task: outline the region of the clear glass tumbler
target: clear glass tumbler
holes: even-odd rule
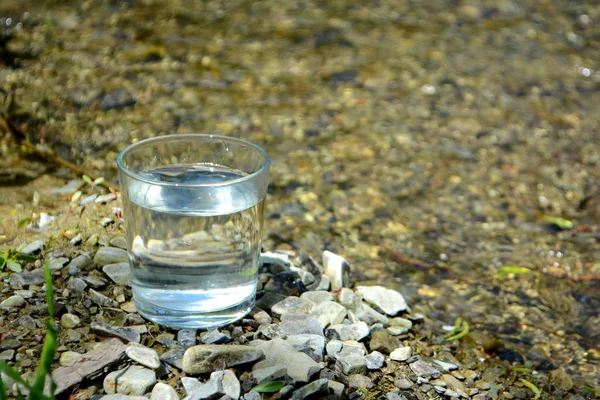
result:
[[[244,316],[254,305],[265,199],[267,190],[270,159],[267,153],[256,145],[241,139],[215,135],[188,134],[158,137],[141,141],[126,148],[117,158],[123,205],[123,211],[131,270],[134,303],[140,314],[150,320],[173,328],[205,328],[227,324]]]

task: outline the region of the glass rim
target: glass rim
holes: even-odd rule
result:
[[[270,157],[264,149],[256,144],[244,139],[229,136],[214,134],[175,134],[173,135],[164,135],[146,139],[140,141],[129,145],[118,154],[117,161],[118,169],[133,179],[157,186],[178,187],[209,187],[234,185],[253,180],[262,174],[268,171],[271,161]],[[169,139],[178,139],[195,141],[195,139],[218,139],[248,146],[259,152],[264,157],[264,161],[261,167],[256,171],[245,176],[238,178],[220,182],[204,183],[185,183],[163,182],[147,178],[131,170],[125,166],[124,159],[127,154],[136,148],[142,145],[146,145],[150,143],[163,141]]]

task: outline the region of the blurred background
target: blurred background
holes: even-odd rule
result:
[[[0,7],[0,153],[0,241],[5,247],[31,233],[17,227],[18,220],[43,212],[62,217],[80,174],[22,147],[26,142],[116,184],[116,154],[134,141],[169,133],[217,133],[245,138],[264,147],[273,159],[266,215],[265,249],[300,249],[319,259],[324,248],[341,254],[354,265],[356,281],[382,283],[400,289],[414,309],[430,318],[433,331],[461,316],[486,337],[499,341],[499,359],[524,361],[542,373],[566,370],[580,390],[599,385],[600,222],[600,7],[596,1],[513,1],[509,0],[355,1],[62,1],[2,0]],[[531,271],[507,276],[501,271],[514,266]]]

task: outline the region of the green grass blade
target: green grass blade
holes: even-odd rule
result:
[[[1,373],[0,374],[0,400],[7,400],[7,390],[5,385],[3,381]]]
[[[4,372],[8,377],[12,378],[15,382],[24,386],[27,390],[31,390],[31,385],[25,381],[17,371],[8,365],[5,361],[1,361],[0,364],[0,372]]]
[[[47,331],[43,346],[39,365],[36,371],[36,375],[32,386],[34,391],[41,393],[43,393],[46,377],[47,376],[51,376],[51,368],[56,351],[57,343],[57,333],[54,326],[54,298],[52,278],[50,269],[47,260],[44,266],[45,270],[46,296],[48,307],[49,319],[47,323]]]
[[[262,393],[271,393],[276,392],[283,388],[283,386],[286,384],[282,381],[268,381],[257,385],[250,390],[252,391]]]

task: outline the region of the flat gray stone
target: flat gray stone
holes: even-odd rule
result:
[[[362,388],[370,389],[374,387],[374,383],[371,379],[364,375],[358,374],[354,374],[346,377],[344,379],[349,388],[353,389]]]
[[[76,294],[81,293],[87,288],[87,284],[82,279],[78,278],[72,278],[69,282],[69,289]]]
[[[399,292],[380,286],[358,286],[355,291],[362,296],[364,300],[389,316],[394,316],[407,309],[407,304],[403,296]]]
[[[156,376],[154,371],[138,366],[131,366],[125,369],[111,372],[105,378],[103,382],[104,391],[109,394],[119,393],[129,395],[129,394],[142,395],[151,389],[156,382]]]
[[[130,270],[130,266],[128,262],[123,262],[125,263],[109,264],[105,265],[102,269],[105,274],[114,282],[118,285],[131,287],[132,284],[131,279]]]
[[[350,265],[343,257],[328,251],[324,251],[322,255],[322,260],[324,268],[324,275],[328,277],[331,283],[331,290],[333,291],[341,289],[341,288],[350,286],[350,274],[351,270]]]
[[[281,317],[282,319],[280,325],[281,330],[289,335],[308,334],[315,334],[323,336],[323,329],[318,319],[304,314],[285,314]]]
[[[199,380],[195,378],[187,377],[181,377],[181,382],[185,392],[188,396],[192,394],[195,391],[201,389],[203,385],[203,383]]]
[[[279,324],[270,324],[265,326],[261,326],[254,336],[255,339],[261,339],[265,338],[269,339],[280,338],[284,338],[288,335],[280,328]]]
[[[400,378],[402,379],[395,380],[394,383],[395,386],[401,389],[406,390],[410,389],[413,385],[411,381],[405,378]]]
[[[160,360],[180,370],[184,369],[183,368],[183,358],[185,349],[181,348],[174,348],[164,353],[160,356]]]
[[[357,318],[369,325],[373,325],[377,323],[380,323],[386,326],[390,323],[390,320],[384,315],[378,312],[371,307],[365,303],[361,303],[359,307],[357,307],[356,314]]]
[[[48,265],[51,271],[57,271],[62,269],[69,261],[69,259],[65,257],[61,257],[57,258],[50,258],[48,261]]]
[[[292,345],[295,350],[306,354],[312,359],[317,362],[323,361],[324,350],[325,346],[325,339],[322,335],[308,334],[300,334],[298,335],[289,335],[286,340],[288,344]]]
[[[224,370],[222,371],[216,371],[211,373],[210,378],[212,380],[216,380],[220,382],[221,389],[221,393],[234,399],[239,399],[241,392],[241,385],[234,372],[230,370]]]
[[[346,316],[347,312],[346,308],[339,304],[335,302],[331,301],[326,301],[315,306],[309,314],[316,317],[324,328],[328,326],[333,325],[341,324]]]
[[[217,379],[211,379],[205,383],[201,383],[196,380],[197,384],[184,384],[185,389],[187,394],[186,400],[193,400],[216,399],[221,397],[222,391],[221,380]],[[194,379],[190,378],[182,378],[182,382],[186,381],[190,382]]]
[[[373,351],[373,352],[366,356],[365,357],[366,364],[368,369],[371,370],[375,370],[380,369],[383,367],[385,360],[385,356],[381,353],[377,351]]]
[[[302,400],[313,396],[318,397],[323,397],[328,394],[328,379],[319,379],[309,383],[300,388],[295,390],[292,395],[291,400]]]
[[[114,327],[108,324],[104,323],[96,322],[92,322],[89,327],[97,334],[101,336],[112,336],[120,338],[129,342],[140,343],[140,335],[135,329],[131,328],[124,327],[122,328],[118,327]]]
[[[435,364],[443,370],[447,372],[452,371],[458,369],[458,365],[452,363],[446,362],[440,360],[434,359],[433,362]]]
[[[300,298],[311,301],[312,302],[317,305],[327,301],[333,301],[334,297],[332,293],[325,291],[310,291],[300,294]]]
[[[27,303],[25,299],[21,296],[17,295],[14,295],[9,297],[0,303],[0,308],[19,308],[25,306]]]
[[[217,329],[212,329],[205,334],[201,339],[201,342],[205,344],[222,344],[231,341],[231,334],[227,331],[222,332]]]
[[[262,310],[253,315],[253,319],[262,325],[265,324],[270,324],[272,323],[272,319],[270,315],[266,312]]]
[[[335,365],[335,370],[345,375],[360,374],[365,374],[367,370],[366,360],[365,360],[364,356],[354,355],[350,355],[346,356],[338,356]]]
[[[287,372],[287,367],[280,365],[274,365],[274,366],[262,368],[254,369],[253,370],[250,375],[250,379],[256,384],[267,382],[278,379],[284,377]]]
[[[179,397],[176,392],[174,388],[173,388],[167,384],[160,382],[158,382],[154,387],[150,396],[150,400],[179,400]]]
[[[423,378],[430,377],[438,378],[441,374],[439,370],[421,360],[417,360],[409,365],[412,371],[418,376]]]
[[[119,306],[117,302],[98,292],[93,289],[89,289],[89,298],[96,304],[102,307],[106,307],[117,308]]]
[[[41,240],[36,240],[30,243],[29,243],[20,250],[21,253],[26,254],[34,254],[38,253],[42,250],[44,246],[44,242]]]
[[[315,304],[310,301],[294,296],[290,296],[272,306],[271,311],[274,316],[279,317],[286,314],[309,314],[313,308]]]
[[[158,353],[154,349],[148,348],[144,346],[138,345],[129,345],[126,350],[126,353],[129,358],[146,367],[152,369],[156,369],[160,367],[160,362]]]
[[[362,303],[362,297],[356,295],[352,289],[346,288],[342,288],[339,293],[338,298],[338,302],[347,309],[352,311],[356,311],[360,307]]]
[[[199,345],[190,348],[185,351],[182,363],[182,368],[186,373],[191,375],[207,373],[222,368],[226,368],[259,360],[263,357],[263,352],[258,348],[252,346],[238,345]]]
[[[390,358],[395,361],[405,361],[411,357],[412,355],[412,348],[410,347],[401,347],[394,350],[390,353]]]
[[[331,393],[335,396],[337,396],[334,398],[343,398],[345,387],[343,383],[330,380],[328,382],[328,388]]]
[[[326,336],[332,338],[344,341],[347,340],[352,340],[359,341],[369,335],[370,331],[368,325],[362,321],[358,321],[350,324],[339,324],[330,326],[326,331]]]
[[[196,345],[197,341],[196,342],[197,330],[195,329],[180,329],[177,334],[177,340],[178,344],[184,348],[188,348]]]
[[[126,239],[122,236],[116,236],[118,237],[111,238],[109,242],[109,244],[113,247],[121,248],[126,250],[128,246]]]
[[[339,357],[346,357],[352,355],[356,355],[362,357],[366,355],[367,351],[363,343],[356,341],[351,340],[347,341],[331,340],[326,344],[327,356],[335,360]]]
[[[322,366],[314,361],[307,355],[297,351],[283,339],[276,338],[270,341],[254,341],[253,344],[257,346],[265,355],[265,359],[259,362],[253,366],[253,370],[274,366],[285,366],[287,370],[287,375],[298,382],[308,382],[315,373],[321,370]]]
[[[112,193],[107,193],[109,194],[102,195],[97,197],[94,201],[96,203],[100,203],[104,204],[107,203],[116,199],[116,196]]]
[[[117,339],[110,339],[105,341],[97,348],[87,353],[83,354],[81,359],[70,365],[61,366],[52,372],[52,376],[57,385],[57,394],[61,394],[75,385],[87,379],[97,376],[105,370],[118,363],[124,358],[125,354],[126,345]]]
[[[244,400],[261,400],[262,397],[261,397],[260,393],[253,391],[250,392],[245,394],[243,397]]]
[[[99,266],[104,266],[109,264],[124,263],[129,261],[127,251],[119,248],[113,247],[101,247],[96,253],[94,257],[94,263]]]
[[[83,254],[74,258],[68,265],[69,269],[73,268],[77,268],[79,271],[84,270],[92,264],[92,259],[87,255]]]
[[[29,272],[15,273],[11,274],[10,281],[11,287],[19,286],[19,287],[23,286],[34,285],[40,285],[44,284],[45,280],[44,275],[44,270],[41,268]]]
[[[0,353],[0,360],[6,361],[10,361],[14,358],[16,351],[12,349],[8,349],[1,352]]]

